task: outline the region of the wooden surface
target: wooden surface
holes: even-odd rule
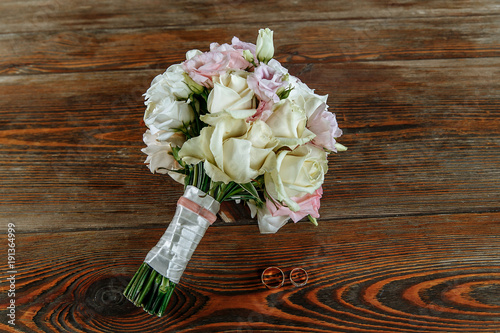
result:
[[[500,332],[500,5],[496,0],[298,1],[117,1],[3,0],[0,4],[0,220],[4,258],[0,265],[0,332],[482,332]],[[329,94],[329,103],[345,133],[340,141],[350,148],[347,152],[331,156],[318,228],[304,222],[286,224],[276,235],[259,235],[257,224],[240,205],[228,208],[236,223],[217,222],[206,233],[175,292],[168,315],[160,319],[148,315],[121,297],[121,292],[171,218],[182,188],[167,177],[151,174],[143,164],[143,94],[153,78],[171,64],[181,62],[187,49],[207,50],[210,42],[228,43],[233,35],[254,43],[258,28],[269,27],[275,31],[276,59],[320,94]],[[288,282],[278,290],[267,290],[260,282],[260,271],[273,264],[288,272],[299,265],[311,274],[307,286],[297,289]],[[15,326],[8,325],[9,271],[7,253],[9,223],[14,223],[16,239]]]

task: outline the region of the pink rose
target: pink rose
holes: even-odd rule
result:
[[[216,43],[212,43],[209,52],[201,53],[182,63],[183,68],[195,82],[208,88],[213,87],[212,77],[217,76],[225,72],[229,69],[242,70],[252,66],[243,56],[243,50],[238,50],[227,44],[220,45]]]
[[[331,151],[337,152],[337,150],[335,146],[336,140],[334,140],[342,135],[342,130],[338,126],[336,119],[335,114],[329,112],[325,103],[321,103],[313,112],[311,115],[309,115],[306,127],[317,136],[310,142],[319,147],[323,147]]]
[[[255,94],[260,100],[268,102],[271,101],[275,103],[279,102],[280,99],[276,92],[277,92],[279,88],[284,87],[289,83],[282,80],[283,76],[275,71],[273,68],[262,63],[257,67],[255,69],[253,73],[248,76],[248,86],[253,90]]]
[[[240,41],[239,38],[235,37],[233,37],[232,42],[232,47],[237,50],[247,50],[251,52],[254,57],[254,60],[256,60],[256,45],[254,44]]]
[[[323,192],[322,187],[320,187],[312,194],[307,194],[301,197],[292,197],[291,199],[297,203],[300,207],[299,211],[293,212],[287,207],[281,205],[270,200],[266,200],[266,205],[272,216],[289,216],[295,222],[297,222],[306,216],[310,215],[315,218],[319,218],[320,199],[321,199]]]

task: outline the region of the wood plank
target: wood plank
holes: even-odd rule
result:
[[[469,16],[467,17],[408,19],[323,21],[318,22],[278,23],[273,23],[277,60],[288,63],[315,63],[378,60],[404,60],[500,56],[500,16]],[[58,31],[0,35],[0,74],[26,74],[135,69],[161,69],[183,60],[188,49],[208,50],[211,42],[230,43],[232,36],[237,36],[246,41],[255,42],[258,26],[243,24],[226,24],[213,27],[151,28],[133,29]]]
[[[430,3],[415,0],[386,2],[366,0],[350,1],[318,1],[313,3],[304,1],[283,2],[279,1],[256,1],[248,2],[239,0],[235,1],[193,1],[187,2],[157,1],[151,0],[118,2],[109,0],[103,1],[90,0],[83,3],[73,0],[64,1],[58,0],[33,0],[20,2],[13,0],[3,0],[0,5],[2,32],[65,31],[85,29],[98,29],[178,26],[209,25],[217,25],[223,23],[238,23],[262,25],[271,22],[296,22],[326,20],[341,20],[357,18],[366,19],[457,16],[486,15],[499,12],[499,4],[494,0],[435,0]]]
[[[121,292],[151,247],[155,244],[164,229],[109,230],[74,232],[16,234],[16,332],[51,331],[87,332],[92,331],[190,331],[203,332],[231,330],[266,330],[304,332],[490,332],[500,329],[499,305],[497,296],[500,286],[500,265],[499,212],[485,214],[465,214],[344,220],[340,221],[326,220],[317,227],[302,223],[287,225],[275,235],[261,235],[255,226],[231,226],[211,227],[203,238],[174,294],[166,316],[159,320],[134,307],[121,296]],[[280,267],[287,273],[294,267],[302,267],[308,271],[310,279],[306,287],[294,288],[288,280],[281,289],[267,290],[260,282],[260,272],[271,264]],[[0,299],[0,316],[6,319],[7,296]],[[1,320],[0,331],[11,331],[6,322]],[[5,282],[7,273],[2,262],[0,277]],[[9,287],[4,282],[0,287],[3,296]]]
[[[297,75],[320,93],[330,93],[329,103],[345,133],[341,141],[351,148],[348,152],[331,156],[322,209],[326,219],[462,212],[472,211],[485,212],[498,210],[500,190],[499,176],[500,156],[499,117],[500,83],[498,79],[500,60],[496,58],[479,59],[331,64],[290,65],[290,72]],[[162,176],[150,174],[143,162],[141,135],[145,129],[141,122],[143,111],[141,95],[157,71],[134,71],[2,77],[0,81],[0,114],[1,118],[0,147],[1,221],[18,220],[24,230],[73,229],[164,225],[172,217],[174,205],[181,192],[181,186]],[[242,223],[253,223],[247,215],[241,217]],[[87,214],[97,217],[94,222],[88,222]]]

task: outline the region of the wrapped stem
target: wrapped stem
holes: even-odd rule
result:
[[[210,225],[215,221],[220,205],[217,201],[194,186],[187,186],[184,195],[179,199],[174,217],[157,245],[150,250],[142,264],[124,291],[124,296],[138,306],[142,306],[148,313],[162,316],[173,293],[174,288],[179,281],[194,251]]]

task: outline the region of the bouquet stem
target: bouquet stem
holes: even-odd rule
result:
[[[163,316],[176,285],[167,278],[157,272],[146,263],[143,263],[138,270],[124,291],[124,296],[137,306],[142,306],[149,314],[153,314],[159,316]]]

